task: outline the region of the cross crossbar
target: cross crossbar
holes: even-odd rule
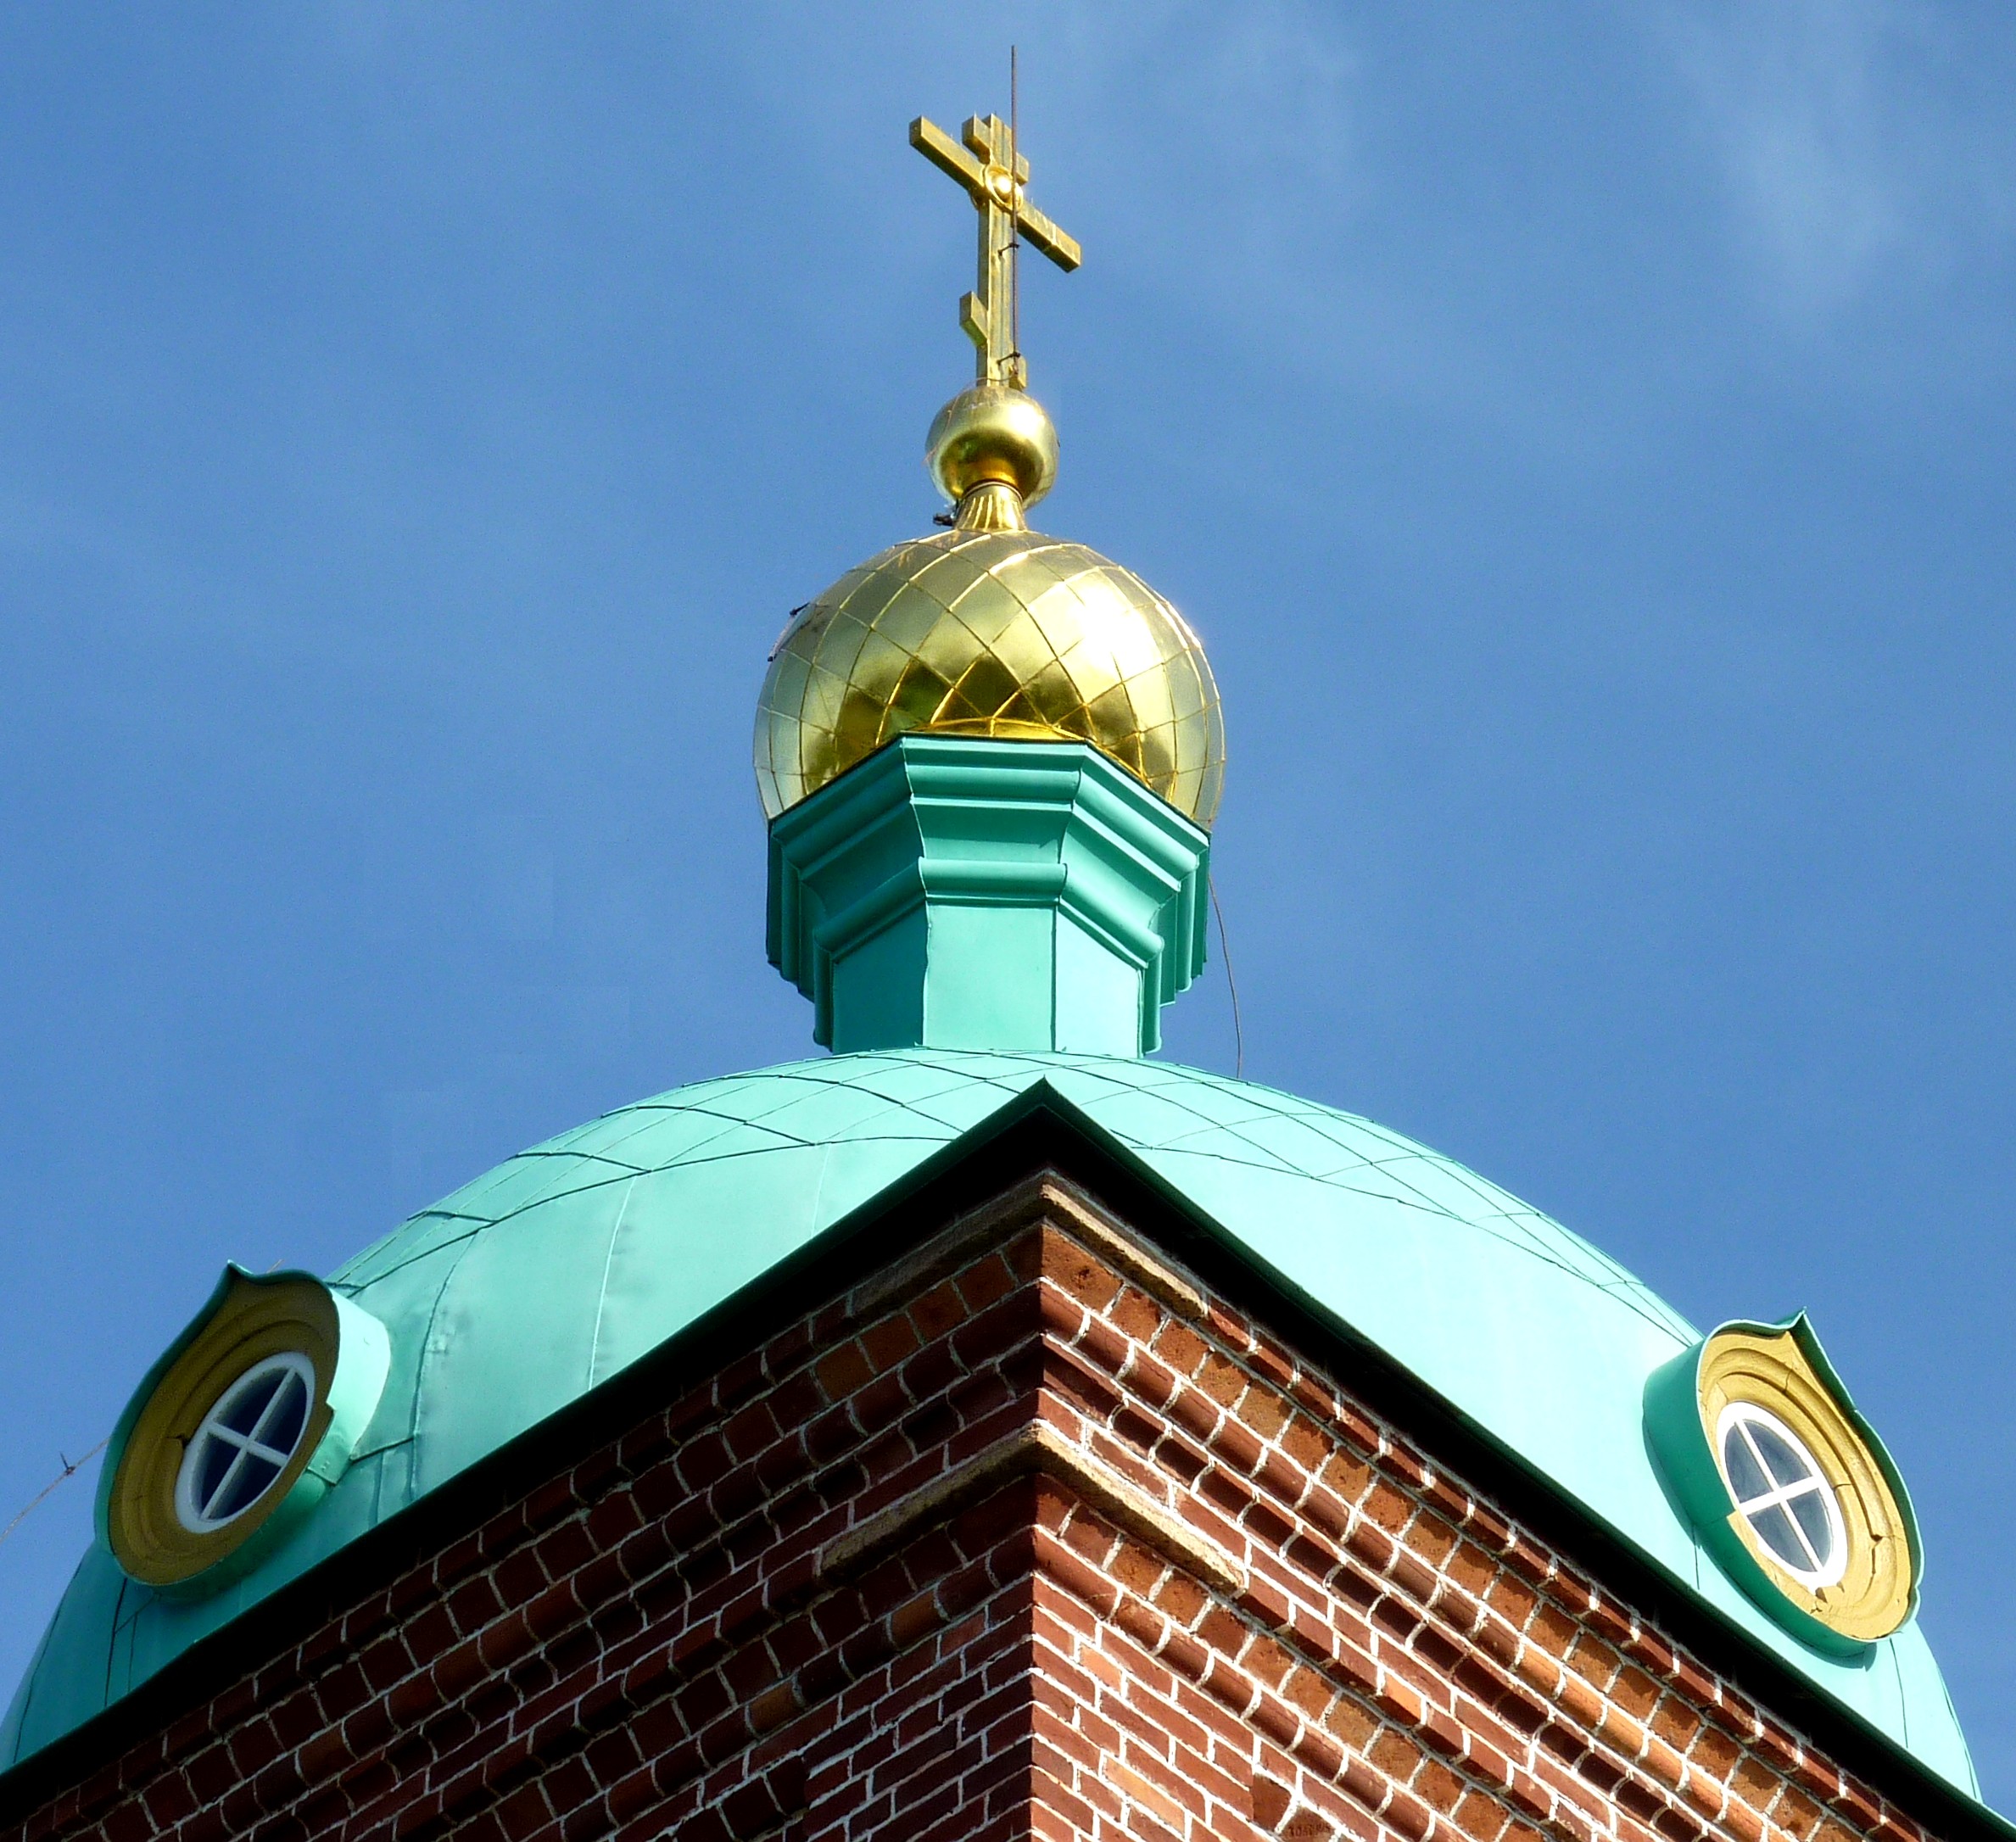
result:
[[[923,116],[909,126],[910,143],[966,191],[979,213],[978,286],[961,299],[961,322],[977,349],[978,382],[1023,387],[1027,368],[1015,340],[1016,252],[1024,238],[1067,273],[1079,266],[1083,257],[1078,243],[1025,198],[1030,165],[1014,146],[1012,131],[996,116],[968,118],[958,142]]]

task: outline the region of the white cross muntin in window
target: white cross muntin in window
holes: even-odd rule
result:
[[[1846,1571],[1847,1538],[1835,1490],[1803,1443],[1777,1417],[1752,1402],[1734,1402],[1723,1409],[1717,1429],[1717,1445],[1720,1468],[1737,1510],[1771,1559],[1802,1583],[1817,1592],[1837,1582]],[[1764,1488],[1746,1490],[1739,1482],[1733,1447],[1738,1443]],[[1824,1548],[1801,1512],[1811,1501],[1821,1511]],[[1798,1552],[1790,1554],[1773,1531],[1789,1534]]]
[[[316,1393],[316,1371],[306,1356],[287,1352],[256,1363],[214,1403],[188,1445],[180,1471],[176,1494],[178,1516],[193,1532],[202,1532],[226,1525],[258,1502],[287,1469],[305,1432]],[[230,1424],[263,1386],[266,1391],[249,1429]],[[221,1472],[215,1472],[213,1460],[220,1447],[232,1454]]]

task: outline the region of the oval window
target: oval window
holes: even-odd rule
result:
[[[187,1448],[178,1474],[175,1496],[177,1520],[191,1532],[204,1533],[222,1527],[255,1505],[285,1471],[307,1427],[317,1387],[314,1364],[305,1354],[288,1351],[259,1361],[232,1383],[209,1409]]]
[[[1848,1543],[1839,1500],[1819,1464],[1801,1440],[1779,1418],[1753,1401],[1732,1401],[1722,1410],[1717,1426],[1718,1457],[1733,1501],[1760,1543],[1788,1573],[1815,1591],[1836,1584],[1847,1571]]]
[[[1915,1610],[1922,1560],[1916,1521],[1894,1463],[1846,1391],[1805,1317],[1777,1325],[1732,1321],[1662,1365],[1646,1381],[1646,1432],[1662,1481],[1687,1521],[1723,1572],[1783,1625],[1817,1649],[1847,1655],[1901,1629]]]
[[[230,1266],[204,1309],[148,1373],[115,1428],[96,1505],[99,1534],[131,1579],[170,1594],[213,1591],[250,1569],[334,1488],[377,1403],[389,1366],[389,1337],[380,1320],[305,1273],[252,1275]]]

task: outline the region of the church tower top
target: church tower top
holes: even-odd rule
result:
[[[939,410],[926,441],[927,470],[954,508],[940,533],[899,544],[851,572],[797,611],[773,652],[757,713],[754,765],[771,832],[769,956],[816,1005],[815,1039],[839,1051],[911,1047],[1142,1054],[1159,1043],[1159,1013],[1203,967],[1209,833],[1221,794],[1225,745],[1216,686],[1198,639],[1174,607],[1134,574],[1085,546],[1031,533],[1025,515],[1056,480],[1058,442],[1048,415],[1028,391],[1017,304],[1019,248],[1026,241],[1068,272],[1081,264],[1080,245],[1027,199],[1029,170],[1012,116],[971,116],[956,140],[922,116],[910,125],[910,143],[963,187],[978,215],[977,285],[961,299],[959,321],[976,348],[976,380]]]
[[[1917,1609],[1924,1557],[1905,1483],[1805,1319],[1728,1321],[1706,1336],[1600,1249],[1474,1173],[1382,1125],[1266,1086],[1153,1060],[1160,1011],[1200,970],[1223,743],[1209,667],[1176,610],[1117,564],[1003,520],[1028,500],[1014,472],[966,487],[953,527],[892,546],[795,614],[772,656],[756,738],[769,850],[768,951],[835,1053],[659,1093],[541,1143],[419,1213],[330,1274],[233,1270],[141,1382],[107,1443],[92,1540],[0,1726],[0,1839],[294,1833],[910,1836],[1085,1832],[1708,1842],[2016,1842],[1985,1808]],[[1047,1709],[1075,1737],[1033,1774],[1023,1740]],[[969,135],[1002,154],[1007,211],[1023,182],[1011,125]],[[981,373],[983,403],[1030,402],[1018,379]],[[1032,1604],[1080,1644],[1064,1656],[1030,1621]]]

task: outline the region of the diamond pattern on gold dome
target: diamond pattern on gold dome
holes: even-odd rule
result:
[[[1217,689],[1199,642],[1176,610],[1131,573],[1083,546],[1028,533],[952,531],[896,545],[850,572],[796,616],[773,653],[757,713],[755,767],[766,815],[774,818],[902,734],[920,733],[1090,742],[1177,808],[1208,829],[1220,801],[1225,749]]]

